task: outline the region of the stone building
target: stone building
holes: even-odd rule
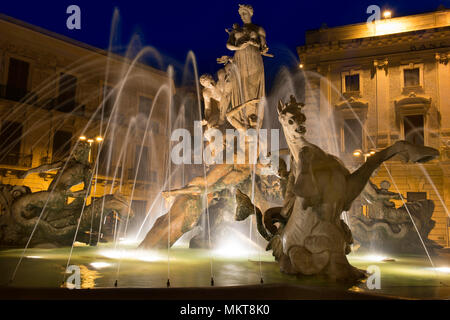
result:
[[[391,191],[400,192],[410,200],[426,197],[435,201],[434,219],[436,224],[429,237],[444,246],[449,246],[449,218],[447,209],[450,204],[450,10],[441,8],[434,12],[409,16],[385,18],[371,23],[364,23],[307,31],[305,45],[297,48],[300,64],[306,78],[305,101],[309,121],[314,125],[313,136],[318,137],[316,143],[330,146],[334,140],[338,152],[349,165],[359,163],[374,150],[385,147],[403,138],[414,143],[431,146],[440,150],[441,157],[421,167],[417,165],[406,166],[396,159],[388,162],[379,171],[373,180],[376,184],[383,180],[391,181]]]
[[[55,172],[31,174],[25,180],[17,179],[20,173],[30,168],[61,159],[68,155],[79,137],[92,142],[91,161],[99,156],[98,174],[93,182],[92,195],[97,197],[118,190],[127,197],[131,194],[134,178],[138,177],[133,198],[133,207],[138,214],[144,214],[151,201],[162,187],[167,164],[169,134],[166,130],[168,103],[167,94],[161,94],[157,100],[149,124],[147,138],[143,140],[147,120],[156,94],[163,84],[174,87],[165,73],[140,63],[133,64],[130,60],[124,58],[8,17],[0,15],[0,183],[16,185],[26,184],[33,192],[47,189]],[[111,115],[115,102],[120,107]],[[142,154],[139,166],[137,161],[142,146]],[[121,82],[127,74],[127,80],[121,88]]]

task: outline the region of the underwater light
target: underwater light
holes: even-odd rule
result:
[[[91,265],[91,266],[97,269],[100,269],[111,266],[111,264],[106,262],[94,262],[89,264]]]
[[[139,242],[135,239],[121,238],[119,238],[119,242],[122,244],[127,245],[134,245],[138,243]]]
[[[351,257],[353,258],[352,259],[363,261],[378,262],[392,262],[397,260],[381,255],[373,254],[370,255],[356,256]]]
[[[163,257],[155,252],[139,250],[118,250],[113,249],[109,250],[102,250],[99,254],[107,258],[114,259],[119,259],[138,260],[147,262],[151,262],[163,260]]]
[[[256,253],[262,250],[257,244],[246,236],[232,228],[228,227],[227,230],[229,230],[228,237],[221,240],[218,246],[214,251],[214,255],[225,257],[248,257],[252,253]]]
[[[369,255],[365,257],[367,260],[377,262],[382,262],[382,261],[387,259],[387,257],[379,255]]]
[[[450,267],[439,267],[435,268],[435,270],[443,273],[450,273]]]
[[[214,252],[215,255],[226,257],[244,257],[248,256],[249,252],[249,250],[243,246],[240,242],[234,239],[227,239],[229,240],[223,242]]]

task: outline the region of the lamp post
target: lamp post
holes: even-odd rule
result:
[[[361,149],[355,149],[353,152],[353,156],[357,157],[364,156],[364,162],[366,162],[368,157],[369,157],[376,153],[376,151],[375,149],[371,149],[364,151]]]
[[[389,10],[385,10],[383,13],[384,20],[385,19],[390,19],[392,16],[392,12]]]
[[[81,141],[87,141],[89,144],[91,148],[93,146],[91,145],[95,142],[99,143],[99,144],[103,141],[103,137],[99,136],[95,137],[96,138],[87,137],[83,135],[79,137],[80,142]],[[90,147],[89,154],[89,162],[91,162],[92,161],[91,156],[91,149]]]

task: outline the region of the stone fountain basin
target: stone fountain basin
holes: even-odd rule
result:
[[[120,253],[111,246],[104,244],[98,247],[75,247],[70,264],[81,266],[82,290],[60,289],[70,248],[39,249],[35,248],[28,249],[13,283],[6,285],[24,249],[0,249],[0,296],[10,299],[19,298],[78,299],[82,298],[97,299],[129,298],[156,299],[228,299],[231,295],[235,299],[324,299],[370,299],[393,298],[446,299],[450,298],[450,271],[443,268],[438,271],[432,269],[425,255],[392,255],[350,254],[349,259],[353,266],[364,269],[371,265],[379,266],[381,274],[381,289],[369,290],[365,282],[349,287],[322,279],[291,276],[279,273],[278,265],[269,253],[256,251],[237,254],[230,252],[221,253],[200,249],[175,248],[170,251],[170,276],[171,288],[166,288],[167,274],[167,250],[149,251],[136,251],[132,245],[122,246],[123,250],[117,289],[114,286]],[[210,286],[211,256],[214,275],[214,288]],[[260,285],[260,269],[264,279],[264,285]],[[435,263],[443,264],[448,259],[444,259]]]

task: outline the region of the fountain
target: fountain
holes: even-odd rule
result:
[[[195,83],[193,116],[187,120],[185,107],[175,106],[174,68],[170,66],[166,69],[167,79],[159,84],[148,115],[134,115],[121,131],[118,124],[121,96],[124,89],[137,75],[133,69],[143,57],[155,57],[162,69],[163,60],[154,48],[146,47],[136,51],[139,39],[133,38],[126,54],[131,63],[120,74],[118,83],[106,97],[116,97],[110,115],[100,105],[90,121],[100,119],[99,135],[112,142],[107,152],[109,160],[105,166],[99,162],[101,147],[94,153],[90,143],[79,139],[67,158],[22,172],[21,179],[29,174],[57,170],[47,190],[32,193],[26,185],[0,185],[0,247],[0,283],[15,287],[50,287],[69,286],[66,273],[70,266],[80,266],[82,288],[105,287],[143,287],[147,288],[174,287],[239,286],[238,290],[245,290],[246,286],[263,283],[262,290],[271,291],[264,285],[293,283],[328,289],[339,288],[344,296],[347,292],[369,291],[364,282],[372,265],[380,265],[386,286],[378,292],[399,296],[440,297],[447,293],[439,284],[450,279],[443,263],[428,254],[433,244],[425,239],[433,225],[431,218],[434,204],[429,201],[409,203],[398,209],[386,206],[386,197],[395,196],[377,188],[369,179],[383,162],[396,157],[408,162],[423,163],[440,156],[437,150],[400,141],[376,153],[355,171],[350,172],[339,158],[331,132],[309,138],[306,133],[316,132],[308,108],[301,103],[292,75],[286,72],[273,91],[266,95],[263,57],[271,58],[264,29],[252,23],[253,7],[241,4],[239,11],[243,25],[235,24],[229,29],[226,47],[235,54],[216,59],[222,66],[216,75],[205,74],[198,77],[195,55],[189,52],[185,69],[192,65]],[[142,128],[141,147],[136,150],[137,168],[145,161],[144,141],[157,145],[163,141],[152,132],[153,120],[157,118],[164,124],[168,147],[180,142],[169,139],[173,131],[189,127],[196,120],[193,129],[201,138],[193,153],[201,162],[183,162],[173,165],[173,148],[161,156],[163,165],[157,168],[164,176],[143,216],[136,215],[131,204],[141,187],[138,169],[129,174],[131,189],[125,192],[125,170],[127,147],[138,128]],[[370,217],[345,215],[360,193],[377,206]],[[100,186],[99,171],[105,171],[114,178],[111,187],[105,187],[102,197],[91,197]],[[277,129],[281,126],[288,149],[280,147],[277,135],[260,139],[266,129]],[[399,226],[401,232],[383,238],[380,231]],[[416,290],[397,285],[405,280],[418,285]],[[118,153],[118,166],[110,166],[113,153]],[[417,256],[404,258],[408,245]],[[354,239],[366,250],[355,252]],[[116,10],[112,31],[117,29],[118,12]],[[40,91],[45,95],[51,84],[45,84]],[[424,248],[431,262],[421,256]],[[32,277],[36,270],[46,276]],[[305,81],[309,85],[307,75],[299,74]],[[206,163],[207,153],[214,161]],[[105,78],[110,76],[109,61]],[[431,283],[435,289],[423,289]],[[182,174],[181,183],[174,178]],[[88,133],[89,122],[82,134]],[[319,140],[328,141],[326,148]],[[204,118],[200,105],[204,102]],[[403,237],[400,244],[397,234]]]

